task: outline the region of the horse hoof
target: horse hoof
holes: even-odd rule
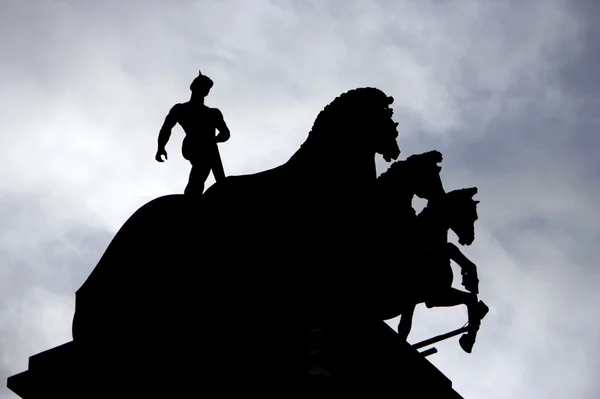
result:
[[[484,318],[487,314],[489,312],[489,308],[484,302],[480,300],[478,303],[478,308],[479,318],[480,320]]]
[[[465,334],[461,336],[459,340],[459,344],[461,347],[465,352],[470,354],[472,351],[473,345],[474,347],[475,340],[473,337],[468,334]]]

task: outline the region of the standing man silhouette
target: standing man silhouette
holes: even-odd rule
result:
[[[191,95],[189,102],[175,104],[166,117],[158,136],[158,148],[155,158],[158,162],[164,162],[161,156],[167,157],[165,147],[170,137],[172,129],[178,122],[185,134],[182,147],[182,156],[190,162],[192,166],[188,184],[183,192],[187,195],[201,195],[204,191],[204,184],[211,170],[216,181],[224,179],[225,175],[217,143],[227,141],[230,137],[230,132],[219,109],[206,106],[204,100],[213,85],[213,81],[199,70],[199,74],[190,85]],[[215,129],[220,132],[215,137]]]

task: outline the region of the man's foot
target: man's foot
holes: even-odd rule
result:
[[[462,335],[459,340],[459,344],[463,350],[467,353],[471,353],[475,342],[475,338],[476,334],[474,333],[468,333],[463,335]]]

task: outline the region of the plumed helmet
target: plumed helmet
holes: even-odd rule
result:
[[[190,86],[190,90],[193,91],[206,91],[206,92],[211,89],[213,85],[213,81],[207,76],[203,75],[199,69],[198,73],[199,72],[198,76],[194,79]]]

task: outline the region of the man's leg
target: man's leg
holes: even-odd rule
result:
[[[210,172],[210,166],[205,158],[204,160],[198,161],[199,160],[189,161],[192,163],[192,167],[190,173],[188,184],[185,189],[184,194],[187,195],[202,195],[204,191],[204,185],[207,178]]]

